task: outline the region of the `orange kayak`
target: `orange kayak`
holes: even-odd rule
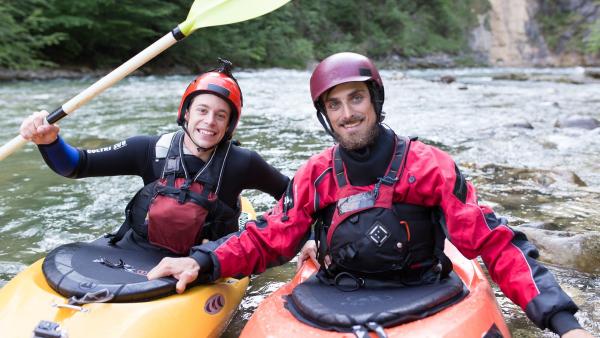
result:
[[[454,273],[461,279],[469,294],[459,301],[430,316],[395,326],[384,328],[386,337],[454,337],[459,338],[480,337],[510,337],[510,333],[506,325],[489,283],[479,265],[475,260],[469,260],[462,256],[454,246],[446,240],[445,253],[452,260]],[[286,301],[296,286],[310,278],[317,270],[312,262],[306,261],[302,268],[291,281],[266,298],[259,306],[250,319],[241,334],[241,338],[264,337],[356,337],[354,332],[341,332],[322,330],[299,321],[285,306]],[[370,337],[378,337],[374,332],[370,332]]]

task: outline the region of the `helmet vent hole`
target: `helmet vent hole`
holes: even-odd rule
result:
[[[371,77],[372,75],[372,73],[370,69],[364,68],[359,68],[359,75],[362,76],[367,76]]]

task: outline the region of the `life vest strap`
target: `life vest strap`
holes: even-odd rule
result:
[[[339,146],[336,146],[334,150],[334,169],[336,178],[338,183],[338,187],[344,187],[347,183],[347,182],[344,169],[343,161],[340,153]]]
[[[411,141],[411,139],[405,137],[401,138],[397,136],[395,138],[395,144],[394,153],[390,163],[390,166],[384,176],[378,180],[378,184],[382,183],[391,186],[393,186],[397,180],[401,177],[404,167],[404,163],[407,156]],[[335,175],[339,188],[345,187],[348,183],[346,178],[344,166],[339,147],[339,145],[334,148],[334,155],[333,164]],[[397,174],[400,169],[400,175]]]

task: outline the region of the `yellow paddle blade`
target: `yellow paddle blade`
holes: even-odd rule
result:
[[[235,23],[247,20],[261,16],[277,9],[291,0],[196,0],[193,4],[187,18],[183,23],[179,24],[179,28],[184,35],[187,36],[197,29],[204,27],[217,26]]]

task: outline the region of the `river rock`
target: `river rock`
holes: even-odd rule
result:
[[[491,78],[494,80],[501,80],[520,81],[526,81],[530,79],[529,75],[521,73],[510,73],[508,74],[502,74],[496,75]]]
[[[600,239],[600,232],[592,231],[577,233],[565,231],[557,231],[537,229],[531,227],[521,226],[514,228],[525,233],[529,240],[537,247],[540,252],[539,260],[545,262],[589,273],[600,273]]]
[[[510,122],[504,125],[504,127],[513,128],[533,129],[534,129],[533,125],[528,121],[524,120],[520,121],[516,121]]]
[[[586,69],[584,73],[585,75],[586,76],[595,79],[599,79],[600,81],[600,69]]]
[[[591,130],[600,127],[600,122],[596,119],[590,116],[574,115],[565,116],[559,117],[557,121],[555,122],[554,127],[559,128],[578,128]]]
[[[557,222],[549,221],[534,221],[536,222],[531,222],[520,225],[523,227],[532,228],[542,230],[561,230],[565,228],[562,225]]]
[[[404,62],[408,67],[413,68],[448,68],[457,66],[454,60],[451,56],[441,53],[435,54],[427,55],[423,57],[410,57],[404,60]]]
[[[0,82],[5,81],[10,81],[23,80],[27,81],[36,80],[49,80],[61,78],[66,79],[94,78],[103,76],[109,73],[112,69],[96,69],[94,70],[86,68],[58,69],[50,68],[39,68],[41,69],[29,70],[20,70],[0,69]],[[131,74],[139,76],[146,75],[143,71],[138,69]]]
[[[456,78],[453,76],[449,75],[445,75],[440,78],[440,82],[447,84],[448,84],[452,83],[456,81]]]
[[[587,187],[587,183],[580,178],[576,173],[570,170],[552,169],[553,170],[532,168],[517,168],[493,164],[487,164],[481,167],[481,170],[487,173],[494,173],[494,183],[509,184],[515,180],[532,182],[544,187],[549,187],[556,184],[563,185],[574,185],[580,187]]]
[[[398,71],[393,71],[390,77],[394,80],[402,80],[406,79],[406,75],[402,72]]]

